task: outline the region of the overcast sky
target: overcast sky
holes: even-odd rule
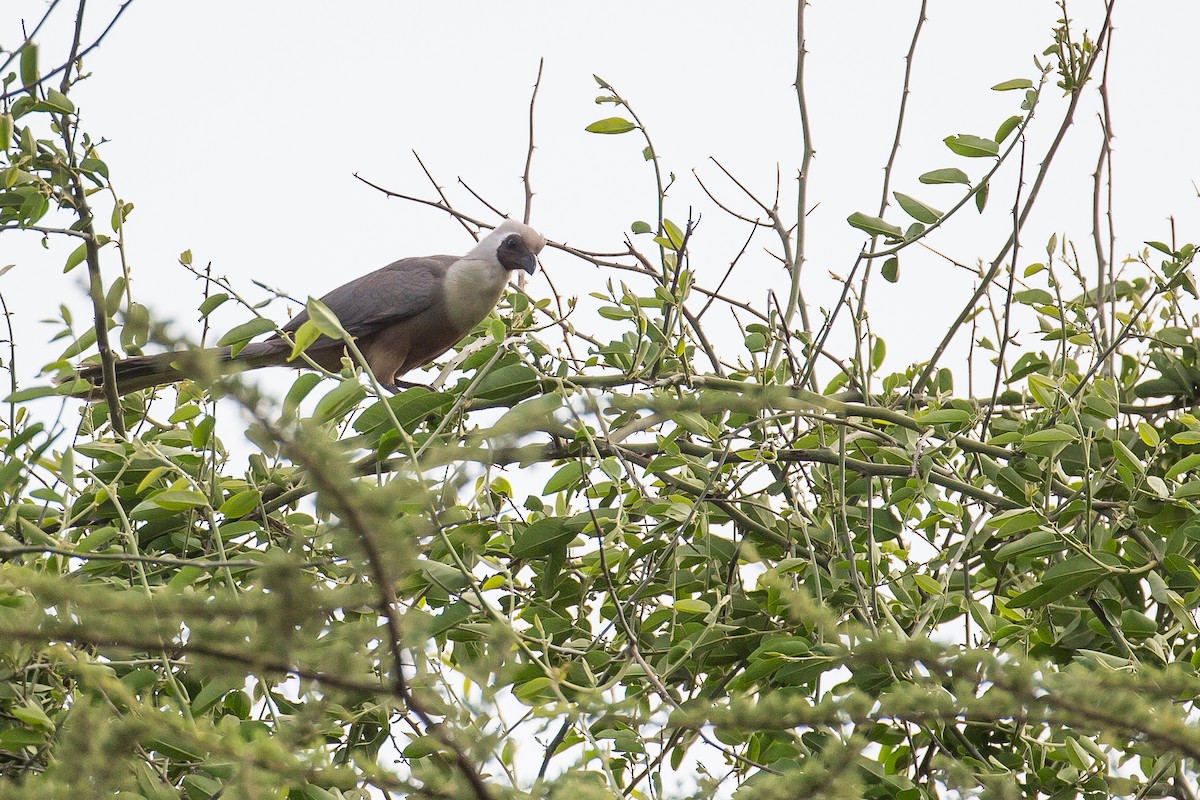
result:
[[[462,229],[436,211],[388,199],[353,179],[353,172],[396,191],[433,196],[411,153],[415,150],[465,210],[495,218],[455,184],[460,177],[500,209],[520,217],[530,92],[541,56],[546,66],[537,105],[533,224],[551,238],[594,249],[617,249],[632,220],[653,218],[653,178],[635,135],[597,136],[583,128],[614,110],[595,104],[597,73],[631,100],[655,141],[664,169],[677,173],[666,213],[681,223],[691,207],[704,221],[692,245],[699,281],[715,284],[745,238],[745,226],[724,216],[698,189],[693,169],[732,206],[750,213],[753,208],[708,160],[715,156],[752,189],[770,197],[778,164],[787,181],[800,163],[800,140],[794,81],[795,9],[792,3],[645,2],[210,2],[168,3],[136,0],[86,66],[94,74],[75,94],[85,129],[109,141],[101,148],[121,197],[137,205],[126,229],[137,297],[186,336],[198,337],[199,286],[175,261],[185,248],[258,300],[252,278],[305,298],[405,255],[464,251],[470,243]],[[844,222],[852,211],[876,212],[918,2],[820,0],[807,11],[808,89],[816,154],[811,173],[807,292],[813,305],[827,305],[864,239]],[[1200,3],[1145,0],[1117,4],[1111,73],[1119,256],[1148,239],[1167,239],[1172,213],[1182,240],[1196,239],[1198,156],[1194,31],[1200,28]],[[1046,48],[1058,9],[1054,2],[956,2],[932,1],[914,64],[910,108],[892,187],[946,209],[962,187],[921,186],[915,177],[930,169],[957,165],[978,176],[987,164],[951,155],[940,140],[957,132],[989,136],[1020,104],[1019,93],[989,91],[1000,80],[1038,76],[1032,58]],[[938,257],[912,249],[904,257],[900,284],[874,283],[871,324],[889,341],[889,368],[924,359],[972,291],[971,278]],[[4,233],[0,261],[18,265],[0,280],[0,290],[16,310],[23,382],[55,351],[39,344],[51,330],[36,323],[64,301],[83,313],[82,272],[60,275],[69,244]],[[1019,263],[1038,261],[1050,232],[1075,239],[1090,253],[1090,191],[1099,145],[1095,103],[1083,103],[1030,224]],[[1008,229],[1015,170],[994,184],[987,214],[968,214],[929,242],[965,265],[994,257]],[[733,292],[762,308],[771,289],[786,293],[786,277],[763,248],[776,244],[764,235],[739,269]],[[585,295],[613,276],[551,251],[542,260],[563,293]],[[1027,173],[1033,172],[1066,107],[1060,91],[1049,88],[1031,131]],[[0,44],[13,48],[46,7],[46,0],[5,0],[0,16]],[[62,3],[42,47],[43,64],[60,63],[73,4]],[[1103,3],[1075,1],[1069,7],[1075,29],[1101,27]],[[86,28],[94,35],[119,6],[112,0],[91,0]],[[230,304],[214,322],[225,329],[246,319]],[[545,295],[548,285],[535,278],[530,291]],[[794,205],[792,184],[785,183],[785,207]]]

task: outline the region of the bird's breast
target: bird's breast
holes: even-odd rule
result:
[[[444,284],[446,315],[450,322],[464,335],[484,318],[495,306],[507,282],[508,272],[497,263],[463,259],[450,266]]]

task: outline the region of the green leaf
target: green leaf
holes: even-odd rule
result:
[[[1141,640],[1152,636],[1158,632],[1158,627],[1157,623],[1143,614],[1131,609],[1127,609],[1122,612],[1120,621],[1122,632],[1131,638]]]
[[[848,217],[847,221],[851,226],[864,231],[873,236],[880,235],[897,239],[902,237],[902,230],[898,226],[890,224],[879,218],[867,215],[860,212],[855,212]]]
[[[68,273],[85,260],[87,253],[87,244],[84,243],[75,248],[68,257],[64,266],[63,273]]]
[[[599,120],[587,126],[585,130],[589,132],[601,134],[622,134],[637,129],[635,124],[621,117],[610,117]]]
[[[1084,555],[1075,555],[1053,566],[1044,573],[1038,585],[1018,595],[1009,602],[1009,607],[1020,608],[1034,608],[1041,607],[1078,593],[1082,589],[1100,582],[1110,574],[1103,568]],[[1123,566],[1118,557],[1106,551],[1095,551],[1091,554],[1096,560],[1113,567]]]
[[[994,139],[998,144],[1003,142],[1013,131],[1017,129],[1023,120],[1022,117],[1013,115],[1009,117],[1000,124],[994,137]]]
[[[449,393],[434,392],[424,386],[417,386],[399,393],[385,400],[381,400],[369,406],[354,421],[353,427],[361,433],[367,433],[383,426],[391,427],[391,420],[388,414],[388,407],[404,431],[411,432],[416,430],[419,423],[440,411],[444,411],[454,404],[455,396]]]
[[[21,148],[24,154],[32,157],[37,154],[37,146],[32,127],[28,126],[23,128],[21,135]],[[34,176],[30,176],[30,181],[35,180]]]
[[[118,202],[114,206],[111,215],[110,224],[111,228],[114,232],[118,232],[134,208],[134,204]]]
[[[293,343],[293,347],[287,361],[292,361],[296,359],[321,336],[321,332],[311,316],[292,334]]]
[[[1028,379],[1028,385],[1030,392],[1043,408],[1050,408],[1056,405],[1057,397],[1060,390],[1057,383],[1053,380],[1041,374],[1029,374]]]
[[[22,86],[29,87],[37,83],[38,79],[38,45],[28,41],[23,47],[21,52],[20,67],[20,73]]]
[[[966,157],[976,158],[983,157],[994,157],[998,155],[998,144],[995,140],[968,134],[959,134],[961,135],[947,137],[943,140],[947,147],[957,154]]]
[[[509,364],[492,370],[483,377],[476,389],[475,399],[481,402],[472,406],[481,408],[485,405],[497,405],[512,404],[533,394],[539,386],[538,374],[525,364]]]
[[[551,678],[540,676],[513,686],[513,695],[519,702],[532,707],[543,707],[555,698],[555,694],[551,687]]]
[[[896,283],[898,280],[898,257],[892,256],[885,261],[881,270],[884,279],[891,283]]]
[[[332,390],[319,400],[313,414],[313,418],[319,423],[323,423],[340,418],[356,406],[366,395],[365,389],[353,377],[342,381]]]
[[[308,372],[299,376],[295,381],[285,397],[283,407],[283,415],[289,417],[294,415],[298,406],[323,378],[319,374]]]
[[[970,182],[968,177],[962,170],[955,168],[947,168],[930,171],[920,176],[918,180],[922,183],[935,185],[942,184],[960,184],[969,185]]]
[[[119,460],[125,456],[126,450],[122,445],[113,442],[95,441],[78,444],[74,448],[77,452],[86,457],[104,461]]]
[[[111,526],[105,526],[94,530],[81,538],[76,545],[75,550],[82,553],[92,552],[108,543],[117,537],[118,533],[117,529]]]
[[[143,740],[147,748],[177,760],[187,762],[202,762],[204,755],[199,746],[184,738],[182,734],[177,734],[170,732],[161,737],[150,737]],[[206,797],[212,797],[209,793]]]
[[[1137,429],[1139,437],[1144,443],[1150,447],[1157,447],[1160,443],[1161,439],[1157,431],[1151,426],[1143,421],[1137,422]]]
[[[228,518],[234,518],[241,517],[252,511],[259,506],[262,498],[261,492],[252,489],[239,492],[231,496],[219,507],[218,512]]]
[[[1070,430],[1056,427],[1027,434],[1021,439],[1024,447],[1046,445],[1063,444],[1075,441],[1077,437],[1077,432]]]
[[[207,506],[208,502],[206,497],[198,492],[192,490],[168,489],[153,496],[149,500],[159,507],[169,510],[182,510]]]
[[[1135,474],[1140,475],[1145,472],[1141,461],[1136,456],[1125,444],[1118,439],[1114,439],[1112,442],[1114,456],[1119,463]]]
[[[58,394],[58,388],[51,386],[38,386],[19,390],[8,395],[3,402],[8,403],[18,403]]]
[[[676,610],[684,613],[707,614],[711,609],[711,605],[706,601],[696,598],[685,598],[674,601],[672,607]]]
[[[1033,87],[1032,81],[1024,78],[1013,79],[999,83],[991,87],[994,91],[1005,91],[1025,89],[1029,89]]]
[[[1054,532],[1046,529],[1040,529],[1005,544],[996,551],[995,558],[1001,562],[1014,560],[1023,556],[1030,556],[1037,557],[1062,551],[1066,546]]]
[[[874,370],[879,370],[882,366],[886,357],[887,349],[885,339],[877,337],[874,342],[871,349],[871,364]]]
[[[109,177],[109,171],[106,163],[100,159],[92,157],[86,157],[80,163],[80,167],[83,171],[94,173],[101,176],[107,180]]]
[[[240,719],[244,720],[248,719],[253,707],[253,702],[247,693],[243,690],[236,690],[226,695],[223,704],[224,708]]]
[[[46,742],[46,735],[26,728],[19,727],[17,728],[10,728],[0,731],[0,750],[6,751],[10,753],[17,752],[27,747],[39,747]]]
[[[537,558],[546,556],[557,550],[565,548],[577,535],[575,531],[568,529],[559,517],[550,517],[533,522],[515,534],[511,552],[511,556],[519,558]]]
[[[1013,298],[1015,302],[1028,305],[1052,305],[1054,302],[1054,297],[1047,291],[1040,289],[1030,289],[1014,293]]]
[[[917,418],[917,422],[922,425],[930,426],[942,424],[951,424],[960,425],[970,423],[973,418],[972,413],[966,410],[953,408],[943,408],[934,410],[921,415]]]
[[[14,705],[7,709],[7,713],[26,725],[45,732],[51,732],[55,730],[54,723],[42,709],[31,702],[21,705]]]
[[[76,110],[73,102],[64,94],[52,88],[46,89],[46,96],[45,103],[50,106],[53,110],[63,113],[72,113]]]
[[[194,403],[187,403],[176,409],[167,420],[173,424],[187,421],[199,416],[202,412],[199,406]]]
[[[683,246],[684,235],[683,231],[669,219],[663,219],[663,228],[671,244],[671,249],[678,251]]]
[[[239,686],[234,680],[210,679],[199,691],[192,700],[191,709],[193,714],[203,714],[215,706],[225,695]]]
[[[122,345],[127,348],[132,345],[143,346],[148,340],[151,321],[149,309],[139,303],[135,302],[130,304],[125,314],[121,337]]]
[[[225,293],[218,293],[208,297],[200,304],[199,308],[201,319],[205,318],[225,302],[229,300],[230,296]]]
[[[226,346],[238,344],[243,345],[255,337],[274,330],[276,326],[271,320],[259,317],[237,326],[225,333],[218,341],[218,346]]]
[[[1193,453],[1175,462],[1166,473],[1164,477],[1168,480],[1173,479],[1186,472],[1195,472],[1200,465],[1200,453]]]
[[[640,234],[649,233],[653,230],[647,222],[639,220],[632,223],[631,230],[634,234]]]
[[[903,210],[915,219],[925,224],[935,224],[944,213],[912,197],[898,192],[892,192],[895,198]]]
[[[975,203],[978,213],[982,214],[986,206],[989,194],[990,187],[988,182],[983,182],[976,190],[974,194],[975,198]]]
[[[582,461],[573,461],[560,468],[548,481],[543,490],[543,495],[556,493],[575,485],[584,473],[586,467]]]
[[[310,320],[319,332],[334,340],[346,340],[349,336],[334,313],[320,300],[310,297],[306,303],[306,309]]]

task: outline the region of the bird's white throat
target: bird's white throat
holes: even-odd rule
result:
[[[495,306],[508,278],[508,271],[493,260],[463,258],[453,264],[447,271],[444,286],[447,314],[453,324],[465,332],[480,322]]]

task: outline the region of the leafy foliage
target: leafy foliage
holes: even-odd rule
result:
[[[690,773],[695,796],[777,797],[1174,796],[1195,778],[1200,526],[1200,355],[1181,298],[1196,293],[1190,275],[1194,246],[1153,242],[1092,287],[1074,249],[1052,240],[1043,263],[980,272],[980,294],[964,313],[996,328],[970,344],[994,390],[980,397],[954,390],[964,370],[929,360],[885,373],[886,349],[852,302],[848,320],[862,346],[816,370],[835,320],[811,326],[800,289],[804,230],[762,202],[763,229],[778,236],[795,303],[764,311],[699,284],[691,262],[696,225],[667,218],[669,185],[644,124],[611,85],[596,79],[622,113],[587,126],[599,134],[638,133],[656,179],[658,219],[631,225],[656,251],[628,247],[628,257],[569,251],[611,271],[588,330],[560,303],[517,290],[458,347],[453,383],[380,396],[349,359],[341,375],[299,374],[281,405],[198,362],[194,382],[85,406],[71,442],[23,401],[74,390],[72,383],[13,391],[0,435],[6,458],[0,469],[0,796],[363,798],[381,792],[436,797],[671,795],[668,770]],[[109,192],[108,171],[71,105],[72,63],[58,89],[40,79],[34,42],[21,49],[19,96],[5,107],[3,224],[74,238],[65,268],[88,268],[95,322],[80,332],[64,314],[61,377],[80,355],[110,363],[109,332],[129,354],[161,336],[121,275],[105,283],[101,256],[121,249],[131,205]],[[857,211],[848,222],[873,237],[860,261],[883,260],[885,279],[899,280],[897,253],[953,219],[972,197],[983,214],[988,184],[1029,125],[1042,85],[1021,77],[993,88],[1022,91],[1024,116],[1009,118],[992,139],[963,133],[945,139],[956,155],[994,160],[982,178],[946,166],[923,173],[919,182],[968,187],[948,212],[896,191],[909,228]],[[1064,23],[1048,53],[1069,97],[1065,127],[1105,41],[1072,40]],[[253,451],[244,470],[216,434],[216,417],[231,405],[246,411]],[[1035,321],[1041,342],[1022,351],[1008,333],[1011,314]],[[249,320],[221,340],[240,344],[271,328],[247,303]],[[709,337],[711,307],[730,310],[742,336]],[[90,200],[111,195],[111,235],[96,233]],[[198,304],[203,316],[239,295],[220,282]],[[314,326],[337,333],[337,322],[311,305]],[[42,228],[49,214],[69,219],[57,232]]]

